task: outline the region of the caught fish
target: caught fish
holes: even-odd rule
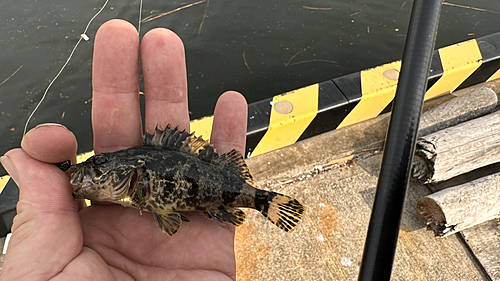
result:
[[[156,128],[154,134],[146,133],[143,137],[143,145],[114,152],[94,155],[85,162],[70,166],[71,183],[77,187],[73,194],[74,198],[111,202],[153,213],[154,219],[161,230],[170,235],[176,234],[182,221],[190,221],[180,212],[189,211],[202,211],[208,218],[238,226],[245,220],[245,214],[239,207],[255,209],[277,226],[287,232],[292,231],[300,220],[305,210],[304,206],[297,200],[282,194],[258,189],[253,186],[253,180],[241,154],[235,150],[219,155],[208,142],[187,132],[171,128],[169,124],[164,130]]]

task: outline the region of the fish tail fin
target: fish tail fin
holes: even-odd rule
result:
[[[255,202],[256,208],[259,211],[274,224],[281,229],[287,232],[292,232],[299,222],[300,221],[305,210],[305,206],[297,200],[288,196],[269,191],[258,190],[256,196]]]

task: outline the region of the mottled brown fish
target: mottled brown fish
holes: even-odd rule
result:
[[[207,217],[238,226],[243,223],[246,214],[237,207],[254,208],[280,228],[288,232],[292,231],[303,215],[305,208],[299,201],[290,197],[270,191],[261,190],[254,187],[252,178],[241,154],[235,150],[219,155],[208,142],[184,131],[173,129],[168,125],[164,130],[156,129],[154,134],[144,134],[143,139],[144,145],[110,153],[97,154],[82,163],[70,166],[71,184],[78,186],[73,194],[74,198],[111,202],[153,213],[154,219],[161,230],[170,235],[175,234],[183,221],[190,221],[180,211],[202,211]]]

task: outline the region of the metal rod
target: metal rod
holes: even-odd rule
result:
[[[386,139],[383,159],[381,167],[369,226],[358,280],[390,280],[397,243],[404,200],[406,192],[419,123],[435,41],[442,0],[414,0],[413,7],[403,56],[400,76],[392,110],[391,119]]]

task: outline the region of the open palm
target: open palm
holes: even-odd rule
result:
[[[185,214],[191,222],[184,222],[177,233],[171,237],[161,232],[150,213],[111,204],[95,204],[86,208],[71,197],[72,187],[69,183],[68,174],[61,171],[53,164],[69,159],[75,160],[77,145],[74,135],[64,127],[52,123],[30,130],[23,139],[20,149],[11,150],[0,160],[20,189],[20,198],[12,230],[13,234],[1,273],[0,280],[235,280],[236,271],[234,251],[234,226],[219,223],[208,219],[201,213],[194,212]],[[135,27],[121,20],[112,20],[100,27],[95,39],[93,69],[93,93],[92,116],[94,136],[94,149],[96,153],[108,152],[140,145],[142,132],[138,93],[139,72],[138,68],[139,40]],[[145,84],[145,129],[150,132],[158,125],[162,127],[169,123],[189,131],[189,117],[187,101],[187,86],[183,44],[175,34],[165,29],[154,29],[144,36],[141,47],[141,59]],[[245,143],[247,108],[244,98],[236,92],[227,92],[219,98],[215,110],[211,141],[221,154],[235,148],[243,152]]]

